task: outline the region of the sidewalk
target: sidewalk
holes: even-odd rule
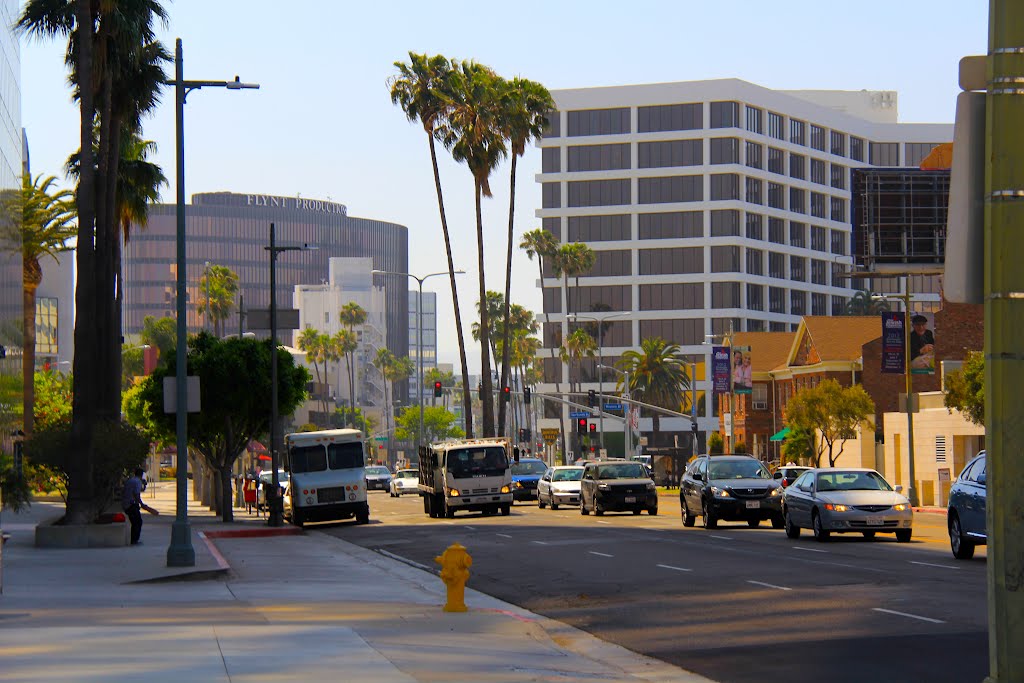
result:
[[[315,530],[269,529],[264,519],[236,510],[236,523],[225,525],[197,503],[189,503],[196,567],[168,569],[165,562],[175,504],[173,483],[164,482],[142,495],[161,515],[144,515],[143,545],[126,548],[62,550],[34,548],[34,523],[61,511],[61,504],[35,503],[27,514],[2,513],[2,529],[12,537],[3,550],[3,593],[0,597],[0,681],[107,681],[125,677],[153,683],[188,681],[372,681],[376,682],[662,681],[706,683],[708,679],[605,642],[574,628],[466,588],[467,614],[443,613],[445,587],[436,573],[412,567]]]

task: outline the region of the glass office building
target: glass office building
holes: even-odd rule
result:
[[[186,205],[187,319],[190,333],[204,328],[204,319],[196,304],[201,298],[200,283],[206,263],[228,267],[238,275],[243,311],[270,308],[270,263],[268,250],[270,224],[275,224],[276,246],[315,246],[317,250],[281,252],[276,261],[276,303],[279,309],[290,309],[295,285],[318,284],[328,278],[330,257],[371,257],[375,269],[406,273],[408,266],[408,228],[398,224],[349,216],[345,206],[334,202],[294,197],[219,192],[193,195],[191,204]],[[176,208],[173,203],[152,206],[146,227],[133,226],[124,254],[125,293],[123,310],[125,335],[139,334],[146,316],[173,318],[176,314]],[[408,356],[408,286],[406,277],[388,276],[380,278],[385,289],[388,348],[399,357]],[[226,332],[238,332],[240,325],[237,305],[234,312],[224,323]],[[281,329],[279,339],[286,340],[292,336]],[[240,326],[248,330],[245,319]]]
[[[14,420],[20,422],[22,409],[21,376],[23,308],[22,303],[22,259],[20,251],[20,216],[0,214],[0,384],[0,426],[4,427],[3,438],[7,439]],[[23,138],[20,103],[20,56],[18,39],[12,29],[17,18],[20,3],[13,0],[0,0],[0,130],[0,193],[4,196],[20,191],[23,168]]]

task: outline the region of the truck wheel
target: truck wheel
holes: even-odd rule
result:
[[[304,527],[304,517],[301,511],[293,508],[291,515],[292,524],[301,529]]]
[[[444,517],[450,519],[454,517],[455,513],[455,508],[451,507],[447,502],[448,501],[443,501],[443,513]]]
[[[502,516],[509,516],[511,511],[511,504],[505,504],[501,506],[501,512]]]
[[[357,523],[361,525],[369,523],[369,508],[366,504],[356,515]]]

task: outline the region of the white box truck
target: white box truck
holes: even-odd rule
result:
[[[513,500],[510,462],[519,455],[508,438],[480,438],[448,441],[421,447],[419,453],[420,474],[418,488],[423,500],[424,512],[433,518],[443,517],[452,518],[457,510],[480,511],[488,515],[498,514],[509,515]]]

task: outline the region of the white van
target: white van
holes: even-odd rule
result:
[[[369,508],[367,498],[365,466],[366,458],[366,442],[362,432],[353,428],[287,434],[285,438],[288,468],[290,476],[284,496],[284,515],[293,524],[301,528],[307,522],[338,520],[355,517],[358,523],[365,524],[369,522]]]

